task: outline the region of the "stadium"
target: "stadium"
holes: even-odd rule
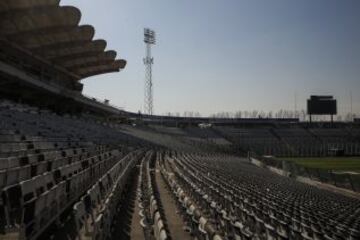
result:
[[[61,0],[1,0],[0,8],[0,240],[7,240],[48,240],[88,239],[99,240],[126,239],[166,240],[170,239],[225,240],[262,239],[360,239],[360,121],[301,121],[296,117],[291,118],[257,117],[252,118],[180,117],[138,113],[134,111],[127,111],[84,94],[82,80],[89,77],[123,71],[127,66],[127,61],[118,56],[115,50],[106,50],[107,40],[94,39],[95,29],[92,25],[80,25],[81,13],[77,7],[59,5]],[[336,101],[328,96],[312,96],[308,103],[308,114],[337,114]],[[145,43],[152,44],[156,41],[146,40],[150,33],[145,31]],[[151,58],[143,60],[145,64],[152,64]]]

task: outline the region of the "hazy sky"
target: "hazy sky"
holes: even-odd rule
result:
[[[149,27],[157,31],[157,45],[152,49],[155,60],[154,71],[154,108],[156,115],[170,112],[198,111],[203,115],[221,111],[254,110],[263,110],[294,109],[295,92],[297,96],[298,108],[304,108],[306,98],[311,94],[333,94],[339,101],[340,112],[350,112],[350,91],[352,91],[354,112],[360,114],[360,1],[354,0],[157,0],[62,0],[61,5],[72,5],[78,7],[82,12],[81,24],[92,24],[96,30],[95,40],[101,38],[107,40],[109,49],[117,50],[119,56],[129,61],[123,72],[102,75],[84,80],[86,94],[102,99],[107,98],[113,103],[130,111],[143,110],[144,80],[144,67],[142,59],[145,53],[143,38],[143,27]]]

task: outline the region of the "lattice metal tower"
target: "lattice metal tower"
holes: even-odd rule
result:
[[[155,45],[156,41],[155,37],[155,33],[152,29],[145,28],[144,31],[144,41],[146,45],[146,57],[143,59],[145,67],[145,87],[144,106],[144,110],[145,114],[153,115],[153,92],[152,71],[152,66],[154,62],[154,60],[152,56],[151,55],[151,45]]]

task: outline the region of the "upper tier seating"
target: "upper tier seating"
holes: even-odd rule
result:
[[[286,126],[278,126],[258,128],[248,127],[250,128],[220,127],[216,127],[216,130],[218,130],[237,146],[241,148],[244,151],[251,151],[263,155],[273,155],[279,157],[296,157],[327,156],[331,153],[330,149],[343,149],[345,155],[360,155],[360,141],[356,134],[358,129],[347,129],[346,127],[334,128],[321,128],[317,127],[309,128],[302,127],[301,125],[291,126],[284,125]]]

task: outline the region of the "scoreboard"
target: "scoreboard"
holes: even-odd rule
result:
[[[337,113],[337,101],[332,97],[334,96],[311,96],[307,101],[307,113],[310,115],[336,115]]]

